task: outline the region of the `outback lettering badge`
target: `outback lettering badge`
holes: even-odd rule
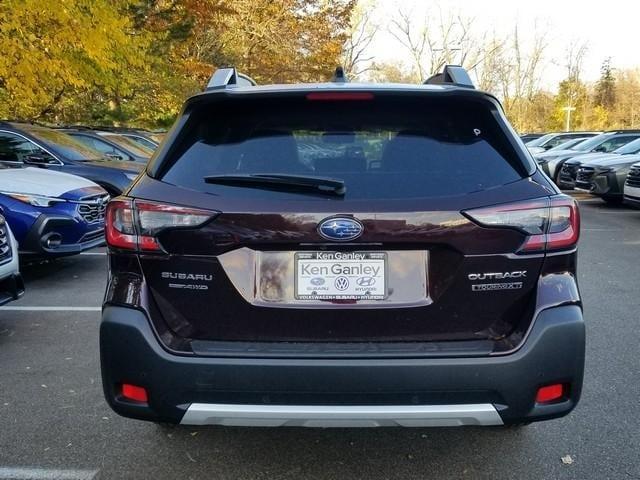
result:
[[[515,271],[511,272],[483,273],[473,273],[468,275],[469,280],[473,281],[476,280],[499,280],[504,279],[525,278],[527,271]]]

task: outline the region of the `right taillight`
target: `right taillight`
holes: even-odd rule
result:
[[[461,212],[476,223],[485,227],[508,228],[517,230],[527,235],[526,240],[518,251],[523,253],[569,249],[574,248],[578,241],[580,228],[579,211],[575,200],[565,195],[559,195],[550,197],[469,210]]]
[[[105,227],[107,244],[112,247],[120,249],[140,251],[163,251],[157,237],[161,231],[171,228],[191,228],[201,226],[219,213],[211,211],[147,201],[118,198],[111,201],[107,207]]]

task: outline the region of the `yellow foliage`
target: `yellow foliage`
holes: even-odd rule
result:
[[[119,13],[127,8],[129,3],[122,0],[5,0],[0,3],[0,50],[3,54],[0,58],[0,90],[7,101],[0,103],[0,117],[37,118],[49,112],[64,95],[98,87],[109,93],[128,94],[134,84],[129,77],[129,72],[145,68],[144,50],[147,40],[143,35],[130,35],[131,25],[128,17]]]
[[[185,97],[202,87],[216,66],[232,64],[261,81],[296,81],[321,80],[327,78],[337,63],[355,0],[238,0],[231,2],[220,0],[0,0],[0,101],[0,118],[35,119],[64,122],[166,124],[175,116]]]

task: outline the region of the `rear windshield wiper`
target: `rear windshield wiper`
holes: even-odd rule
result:
[[[237,175],[226,174],[222,175],[215,175],[204,177],[205,183],[254,188],[258,188],[278,190],[291,191],[302,193],[313,193],[329,195],[344,196],[346,192],[346,188],[344,181],[336,179],[323,177],[271,174],[251,174]]]

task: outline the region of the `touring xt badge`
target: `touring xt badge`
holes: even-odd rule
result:
[[[208,285],[201,283],[190,283],[193,282],[211,282],[214,277],[210,274],[197,274],[177,272],[161,272],[162,279],[173,280],[168,283],[169,288],[192,290],[208,290]],[[182,283],[173,282],[176,280],[182,281]]]
[[[526,278],[527,271],[514,271],[510,272],[473,273],[472,273],[467,276],[470,281],[485,280],[508,280],[522,278]],[[502,282],[498,283],[482,283],[472,284],[471,287],[472,291],[488,291],[511,290],[521,289],[523,286],[523,282]]]

